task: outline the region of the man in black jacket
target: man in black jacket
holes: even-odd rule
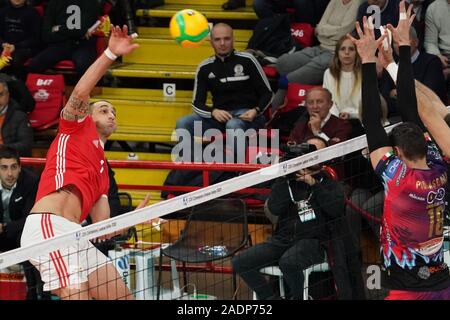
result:
[[[266,203],[266,212],[277,218],[276,226],[273,236],[262,243],[249,248],[234,257],[232,261],[234,270],[257,295],[259,299],[269,299],[274,298],[271,285],[259,271],[263,267],[275,265],[279,266],[293,299],[303,299],[303,270],[313,265],[322,263],[325,258],[325,253],[328,248],[333,251],[333,263],[330,262],[338,291],[338,297],[344,299],[359,299],[363,297],[361,269],[356,260],[352,258],[356,254],[357,250],[348,246],[352,244],[345,240],[350,235],[345,228],[346,224],[343,219],[345,210],[344,193],[344,188],[342,184],[329,178],[327,174],[322,171],[320,164],[297,172],[295,179],[282,178],[273,185],[272,191]],[[307,139],[306,143],[315,145],[318,150],[326,147],[326,142],[318,137]],[[351,293],[354,288],[360,289],[359,294]],[[352,265],[347,267],[348,262],[353,260]],[[352,276],[356,281],[351,280]]]
[[[30,156],[33,142],[33,132],[27,114],[19,110],[20,108],[14,100],[10,98],[8,86],[6,82],[0,79],[0,144],[16,149],[19,152],[20,156]]]
[[[21,167],[18,152],[11,148],[3,146],[0,149],[0,192],[2,201],[0,207],[0,251],[8,251],[20,247],[20,240],[25,221],[28,214],[34,203],[37,191],[38,183],[38,178],[33,172]],[[36,284],[36,280],[33,266],[27,261],[22,263],[27,281],[28,290],[27,295],[28,299],[37,299]]]
[[[211,29],[211,44],[215,52],[215,55],[203,61],[198,67],[196,76],[192,102],[194,114],[186,116],[177,120],[176,129],[178,140],[181,136],[184,144],[185,134],[189,135],[190,141],[194,141],[194,134],[201,135],[208,129],[217,129],[223,132],[227,131],[227,142],[231,148],[236,149],[233,143],[234,139],[233,134],[238,130],[257,129],[263,127],[265,120],[263,113],[270,103],[272,98],[272,90],[261,66],[251,54],[234,50],[233,30],[228,24],[218,23]],[[208,91],[211,92],[213,103],[212,107],[206,105]],[[196,162],[201,162],[201,154],[195,154],[194,158]],[[191,161],[190,157],[183,155],[183,161]]]

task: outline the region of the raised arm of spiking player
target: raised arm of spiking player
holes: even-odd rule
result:
[[[89,98],[90,93],[97,83],[105,73],[118,56],[129,54],[140,45],[132,43],[133,37],[128,35],[128,28],[124,24],[123,28],[116,26],[111,26],[111,36],[109,40],[108,47],[102,55],[91,65],[78,82],[62,112],[62,117],[66,120],[72,121],[83,118],[88,114]]]
[[[432,136],[445,155],[450,155],[450,128],[444,120],[445,115],[448,114],[448,110],[437,95],[430,89],[426,86],[416,80],[415,82],[419,114],[428,131]]]

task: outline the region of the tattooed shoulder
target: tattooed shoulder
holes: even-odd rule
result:
[[[69,120],[73,120],[85,117],[87,115],[89,106],[88,102],[76,97],[72,95],[69,99],[63,111],[63,115],[64,119]]]

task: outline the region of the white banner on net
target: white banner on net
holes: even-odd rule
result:
[[[88,240],[139,224],[145,221],[156,218],[209,201],[242,189],[274,179],[313,165],[321,163],[362,149],[367,146],[366,135],[358,137],[308,154],[255,171],[185,194],[125,214],[78,229],[62,235],[0,254],[0,269],[28,260],[30,257],[47,254],[52,251],[72,245],[77,246],[79,242]],[[395,125],[385,128],[389,133]]]

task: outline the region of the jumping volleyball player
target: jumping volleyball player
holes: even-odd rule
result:
[[[69,232],[80,227],[80,223],[90,214],[93,223],[109,218],[110,211],[107,197],[109,185],[108,171],[102,143],[96,128],[96,122],[105,117],[115,117],[114,108],[97,108],[95,104],[89,109],[89,94],[115,59],[119,56],[131,53],[139,45],[133,44],[126,25],[122,28],[113,26],[107,49],[89,68],[76,85],[70,98],[61,113],[59,131],[48,151],[46,165],[42,174],[35,204],[25,223],[20,245],[25,246]],[[78,246],[72,246],[43,255],[34,256],[29,259],[38,269],[44,282],[44,290],[50,291],[63,299],[132,299],[132,295],[120,277],[112,263],[87,240]]]
[[[428,299],[450,299],[450,279],[448,266],[443,262],[443,214],[445,206],[445,187],[447,183],[447,165],[442,160],[433,143],[427,143],[422,130],[415,122],[405,122],[392,129],[390,140],[378,120],[381,115],[375,64],[376,60],[375,51],[379,48],[386,34],[376,41],[370,21],[364,18],[364,33],[356,23],[359,40],[349,36],[357,48],[363,63],[362,97],[363,101],[363,122],[366,130],[371,162],[376,172],[382,180],[385,191],[385,201],[382,220],[381,237],[381,250],[384,264],[383,285],[390,290],[387,299],[406,299],[411,300]],[[400,18],[397,28],[389,27],[397,39],[400,49],[400,61],[397,85],[398,92],[409,89],[414,100],[408,105],[402,103],[399,107],[417,115],[413,80],[410,70],[410,55],[409,28],[414,18],[411,14],[411,7],[406,13],[404,0],[400,4]],[[418,103],[422,103],[421,95]]]

